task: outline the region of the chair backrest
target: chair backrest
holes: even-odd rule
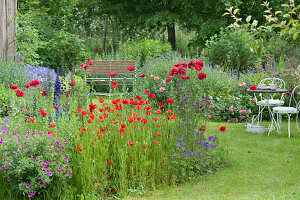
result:
[[[291,98],[290,99],[289,105],[290,107],[292,106],[296,108],[296,109],[300,111],[300,85],[299,85],[295,87],[290,94]]]
[[[282,79],[278,78],[266,78],[262,80],[261,80],[260,84],[266,84],[267,86],[271,84],[273,84],[277,85],[277,87],[281,89],[285,89],[285,83]],[[280,100],[284,100],[285,93],[282,93],[280,99]],[[272,100],[276,94],[276,93],[272,94],[269,94],[270,97],[271,95]],[[262,96],[262,94],[259,95]]]

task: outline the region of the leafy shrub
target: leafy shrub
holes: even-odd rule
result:
[[[56,72],[67,73],[73,70],[73,65],[79,64],[81,62],[85,60],[91,56],[91,53],[89,53],[84,45],[83,41],[77,36],[64,31],[65,30],[60,30],[50,41],[41,46],[39,53],[40,59],[40,63],[42,66],[46,66],[56,70]]]
[[[0,84],[0,117],[4,117],[8,115],[9,101],[9,97],[10,97],[8,92],[6,90],[4,86]]]
[[[0,144],[1,159],[0,161],[1,169],[8,182],[12,191],[20,194],[24,194],[30,197],[41,194],[46,188],[53,187],[63,182],[67,183],[66,180],[68,180],[71,175],[72,170],[69,164],[69,158],[67,150],[67,141],[56,137],[55,139],[49,134],[36,130],[34,131],[22,130],[19,132],[14,132],[6,133],[1,135]]]
[[[207,51],[207,55],[214,66],[215,64],[235,69],[239,71],[246,71],[247,68],[255,67],[255,62],[258,61],[258,57],[256,53],[247,45],[249,39],[251,38],[249,34],[240,32],[235,30],[226,29],[222,29],[219,35],[215,35],[210,38],[206,43]]]
[[[34,25],[33,18],[34,18],[34,14],[30,13],[25,13],[27,14],[18,14],[18,25],[16,35],[17,52],[23,56],[23,61],[28,64],[35,65],[40,65],[39,58],[40,60],[39,49],[47,42],[43,41],[43,40],[38,30]]]
[[[171,45],[168,43],[164,43],[158,40],[148,39],[143,39],[139,41],[134,41],[129,39],[125,42],[121,44],[117,52],[117,57],[122,57],[128,59],[137,60],[139,66],[143,66],[146,59],[151,59],[156,58],[162,55],[163,54],[170,53],[171,51]]]

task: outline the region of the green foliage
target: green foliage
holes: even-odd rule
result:
[[[219,35],[212,36],[206,43],[207,51],[207,55],[212,63],[213,64],[221,65],[226,68],[230,68],[235,69],[239,71],[245,71],[249,67],[254,67],[255,63],[258,59],[256,52],[250,48],[248,44],[251,39],[250,35],[246,33],[242,33],[238,31],[226,29],[222,29]]]
[[[21,130],[12,134],[3,134],[0,140],[1,142],[0,150],[1,154],[1,159],[0,164],[1,164],[4,176],[9,183],[9,189],[16,193],[25,195],[29,197],[42,194],[45,189],[58,186],[63,187],[64,183],[66,185],[73,169],[69,165],[69,158],[65,155],[69,153],[67,150],[68,148],[67,140],[63,140],[62,138],[54,138],[46,133],[36,130],[30,130]]]
[[[39,52],[40,56],[40,64],[43,66],[47,66],[53,69],[57,70],[57,72],[61,72],[65,69],[62,68],[63,65],[68,72],[73,70],[73,66],[83,61],[92,55],[86,49],[82,40],[78,38],[78,36],[68,33],[63,30],[62,29],[59,33],[55,34],[54,38],[49,41],[42,46]]]
[[[18,24],[16,36],[17,46],[17,52],[22,55],[25,63],[33,65],[39,65],[39,58],[40,60],[39,50],[46,42],[42,40],[42,39],[39,32],[35,27],[35,25],[32,19],[36,16],[32,13],[29,12],[25,14],[18,14]]]
[[[0,117],[4,117],[8,115],[9,100],[10,96],[8,92],[6,91],[6,87],[4,87],[4,86],[0,84],[0,112],[1,110],[0,115]]]
[[[299,49],[300,40],[298,36],[300,30],[299,17],[299,5],[295,4],[295,1],[290,1],[286,4],[282,4],[282,9],[273,11],[270,6],[270,2],[266,1],[262,4],[265,8],[264,14],[265,20],[265,25],[258,26],[258,20],[252,20],[251,16],[248,16],[244,22],[242,18],[238,18],[238,13],[239,9],[233,9],[233,7],[226,9],[228,11],[223,15],[229,15],[236,21],[228,27],[233,27],[243,32],[247,32],[254,37],[255,41],[252,45],[253,49],[258,52],[259,56],[263,55],[265,56],[270,53],[277,63],[278,62],[283,59],[287,60],[286,64],[294,68],[298,66],[300,62],[300,58],[298,53]]]
[[[163,54],[170,53],[171,51],[171,47],[169,43],[164,43],[158,40],[148,39],[143,39],[139,41],[128,40],[120,45],[120,46],[116,54],[117,57],[124,57],[125,59],[136,60],[137,60],[139,66],[142,66],[147,59],[151,59],[156,58],[162,55]]]

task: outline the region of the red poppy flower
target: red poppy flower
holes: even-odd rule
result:
[[[57,110],[58,109],[60,109],[55,105],[52,107]]]
[[[127,67],[129,71],[133,71],[135,68],[135,66],[129,66]]]
[[[178,114],[173,114],[171,117],[171,119],[175,119],[175,118],[177,115]]]
[[[190,79],[190,76],[181,76],[181,79]]]
[[[176,102],[171,98],[167,98],[167,102],[168,101],[172,104]]]
[[[9,84],[9,87],[14,90],[19,88],[17,87],[19,86]]]
[[[257,89],[255,85],[251,85],[253,86],[250,86],[250,90],[256,90]]]
[[[81,115],[86,115],[87,113],[87,111],[82,110],[81,113]]]
[[[71,86],[75,86],[77,84],[73,81],[72,81],[68,84]]]
[[[222,132],[225,132],[226,130],[226,126],[223,126],[218,129]]]
[[[143,74],[138,77],[141,77],[143,78],[147,75]]]
[[[147,111],[146,113],[147,115],[151,115],[150,111]]]
[[[136,95],[135,99],[143,100],[142,99],[139,95]]]
[[[88,130],[88,128],[82,127],[81,129],[81,133],[82,133]]]
[[[94,120],[95,116],[93,113],[89,112],[89,115],[92,120],[93,118]]]
[[[149,94],[148,96],[152,98],[155,98],[157,96],[154,94]]]
[[[116,124],[120,122],[117,120],[112,122],[114,123],[112,124]]]
[[[49,131],[47,131],[47,134],[51,134],[52,133],[49,129]]]
[[[92,123],[94,121],[92,119],[88,119],[87,121],[88,123]]]
[[[95,142],[92,142],[92,145],[95,145]]]
[[[89,105],[90,109],[89,107],[90,112],[93,112],[97,107],[97,105],[92,103]]]
[[[166,113],[170,113],[168,114],[172,113],[172,110],[167,110]]]
[[[157,114],[161,114],[161,110],[157,110],[156,112]]]
[[[134,143],[130,141],[130,142],[127,143],[131,146],[135,145],[134,144]]]
[[[108,116],[107,112],[106,114],[105,112],[103,115],[104,118],[107,118]]]
[[[27,88],[31,87],[30,86],[30,83],[26,83],[25,86]]]
[[[156,117],[152,118],[155,120],[153,121],[158,121],[158,118]]]
[[[30,86],[35,87],[39,85],[40,85],[40,81],[38,80],[33,80],[30,82]]]
[[[102,99],[98,99],[99,102],[102,103],[105,101]]]
[[[80,146],[77,146],[78,153],[79,152],[80,152],[84,149]]]
[[[164,107],[164,104],[160,102],[159,101],[159,105],[160,107]]]
[[[42,114],[44,118],[48,113],[45,111],[41,109],[39,112],[41,113],[41,116]]]
[[[204,63],[201,61],[195,61],[195,65],[198,65],[202,67],[204,66]]]
[[[125,105],[129,104],[129,101],[125,99],[123,99],[122,103]]]
[[[129,118],[128,120],[131,124],[134,120],[132,118]]]
[[[115,88],[119,85],[118,84],[117,82],[113,82],[111,86],[111,88]]]
[[[159,144],[158,143],[155,139],[154,142],[155,144]]]
[[[56,125],[54,124],[50,124],[50,128],[54,128]]]
[[[142,118],[141,117],[137,117],[137,119],[139,122]]]
[[[194,65],[195,70],[202,70],[202,66],[196,64],[195,67]]]
[[[113,71],[109,73],[110,78],[111,77],[115,77],[114,76],[118,75],[118,72]]]
[[[121,124],[121,128],[125,128],[127,126],[125,124]]]
[[[121,134],[125,134],[127,132],[122,128],[121,127],[119,131]]]
[[[162,163],[160,163],[160,166],[162,166]]]
[[[110,160],[106,163],[107,165],[111,164],[111,160]]]
[[[36,122],[36,119],[34,118],[29,118],[29,121],[34,122]]]
[[[162,136],[162,134],[161,133],[157,133],[157,136]]]
[[[15,89],[16,96],[19,97],[24,97],[25,94],[23,90],[17,89],[16,91]]]
[[[143,149],[146,149],[146,146],[142,146]]]
[[[167,83],[171,81],[172,77],[171,75],[170,77],[165,80],[164,82]]]
[[[202,80],[206,78],[206,74],[202,72],[199,74],[198,73],[198,77],[201,81]]]
[[[146,94],[151,92],[149,90],[145,90],[144,93],[146,93]]]
[[[81,108],[77,108],[77,113],[81,113],[82,111],[82,109]]]
[[[188,65],[188,68],[190,68],[195,65],[195,63],[192,59]]]

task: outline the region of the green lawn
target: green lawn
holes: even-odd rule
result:
[[[228,159],[229,163],[227,167],[220,170],[214,175],[207,175],[180,186],[167,187],[148,193],[144,197],[139,196],[135,197],[129,196],[125,199],[168,199],[172,200],[177,199],[267,199],[300,199],[300,136],[296,130],[295,121],[291,129],[291,138],[288,138],[287,131],[287,123],[283,123],[282,135],[272,132],[269,138],[266,133],[261,135],[259,134],[247,133],[244,124],[229,124],[212,122],[207,124],[208,128],[207,134],[211,135],[218,134],[223,142],[227,141]],[[217,128],[223,125],[227,125],[227,129],[225,133],[220,133]]]

